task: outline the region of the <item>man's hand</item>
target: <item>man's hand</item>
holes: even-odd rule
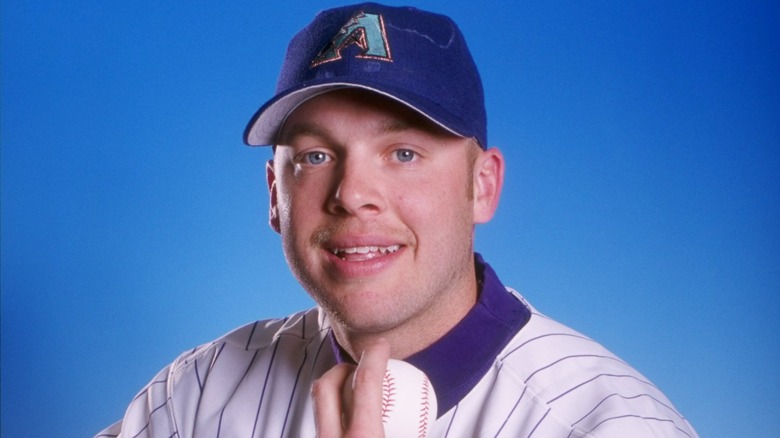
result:
[[[390,352],[389,344],[382,339],[366,348],[357,367],[347,364],[339,364],[327,372],[313,384],[312,390],[317,434],[318,438],[365,437],[383,437],[382,409],[383,381]],[[348,377],[354,369],[354,378],[352,382],[347,382]]]

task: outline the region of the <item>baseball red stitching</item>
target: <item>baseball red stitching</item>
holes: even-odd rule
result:
[[[383,380],[383,402],[382,411],[383,423],[386,422],[396,403],[396,389],[395,380],[391,373],[387,370]]]
[[[422,394],[422,399],[420,415],[418,427],[418,438],[424,438],[427,436],[428,424],[428,420],[430,413],[431,406],[430,403],[430,383],[426,376],[423,381]]]

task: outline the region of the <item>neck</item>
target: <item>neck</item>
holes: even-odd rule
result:
[[[338,321],[331,320],[334,335],[341,348],[355,361],[359,361],[363,351],[370,345],[376,343],[378,339],[383,338],[390,344],[390,358],[404,359],[426,348],[441,338],[460,322],[476,303],[478,292],[478,288],[476,278],[471,268],[471,275],[466,276],[464,283],[454,291],[438,298],[437,303],[432,308],[428,308],[408,320],[389,328],[380,329],[370,332],[353,330]]]

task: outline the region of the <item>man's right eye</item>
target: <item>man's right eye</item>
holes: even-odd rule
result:
[[[318,165],[326,162],[329,160],[329,156],[326,153],[318,151],[313,151],[315,152],[310,152],[305,154],[304,159],[305,164]]]

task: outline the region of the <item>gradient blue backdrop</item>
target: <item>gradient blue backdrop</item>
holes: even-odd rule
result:
[[[775,1],[637,1],[465,2],[417,1],[416,5],[453,15],[466,34],[485,80],[491,143],[504,149],[509,167],[503,200],[495,221],[478,229],[477,245],[507,283],[521,291],[541,310],[602,342],[654,380],[705,437],[780,436],[780,326],[777,315],[780,301],[780,7]],[[2,1],[2,437],[89,436],[119,418],[134,393],[177,354],[254,319],[282,316],[312,304],[287,271],[278,237],[267,226],[264,166],[270,151],[242,146],[243,124],[272,92],[287,40],[319,10],[344,2],[304,1]]]

